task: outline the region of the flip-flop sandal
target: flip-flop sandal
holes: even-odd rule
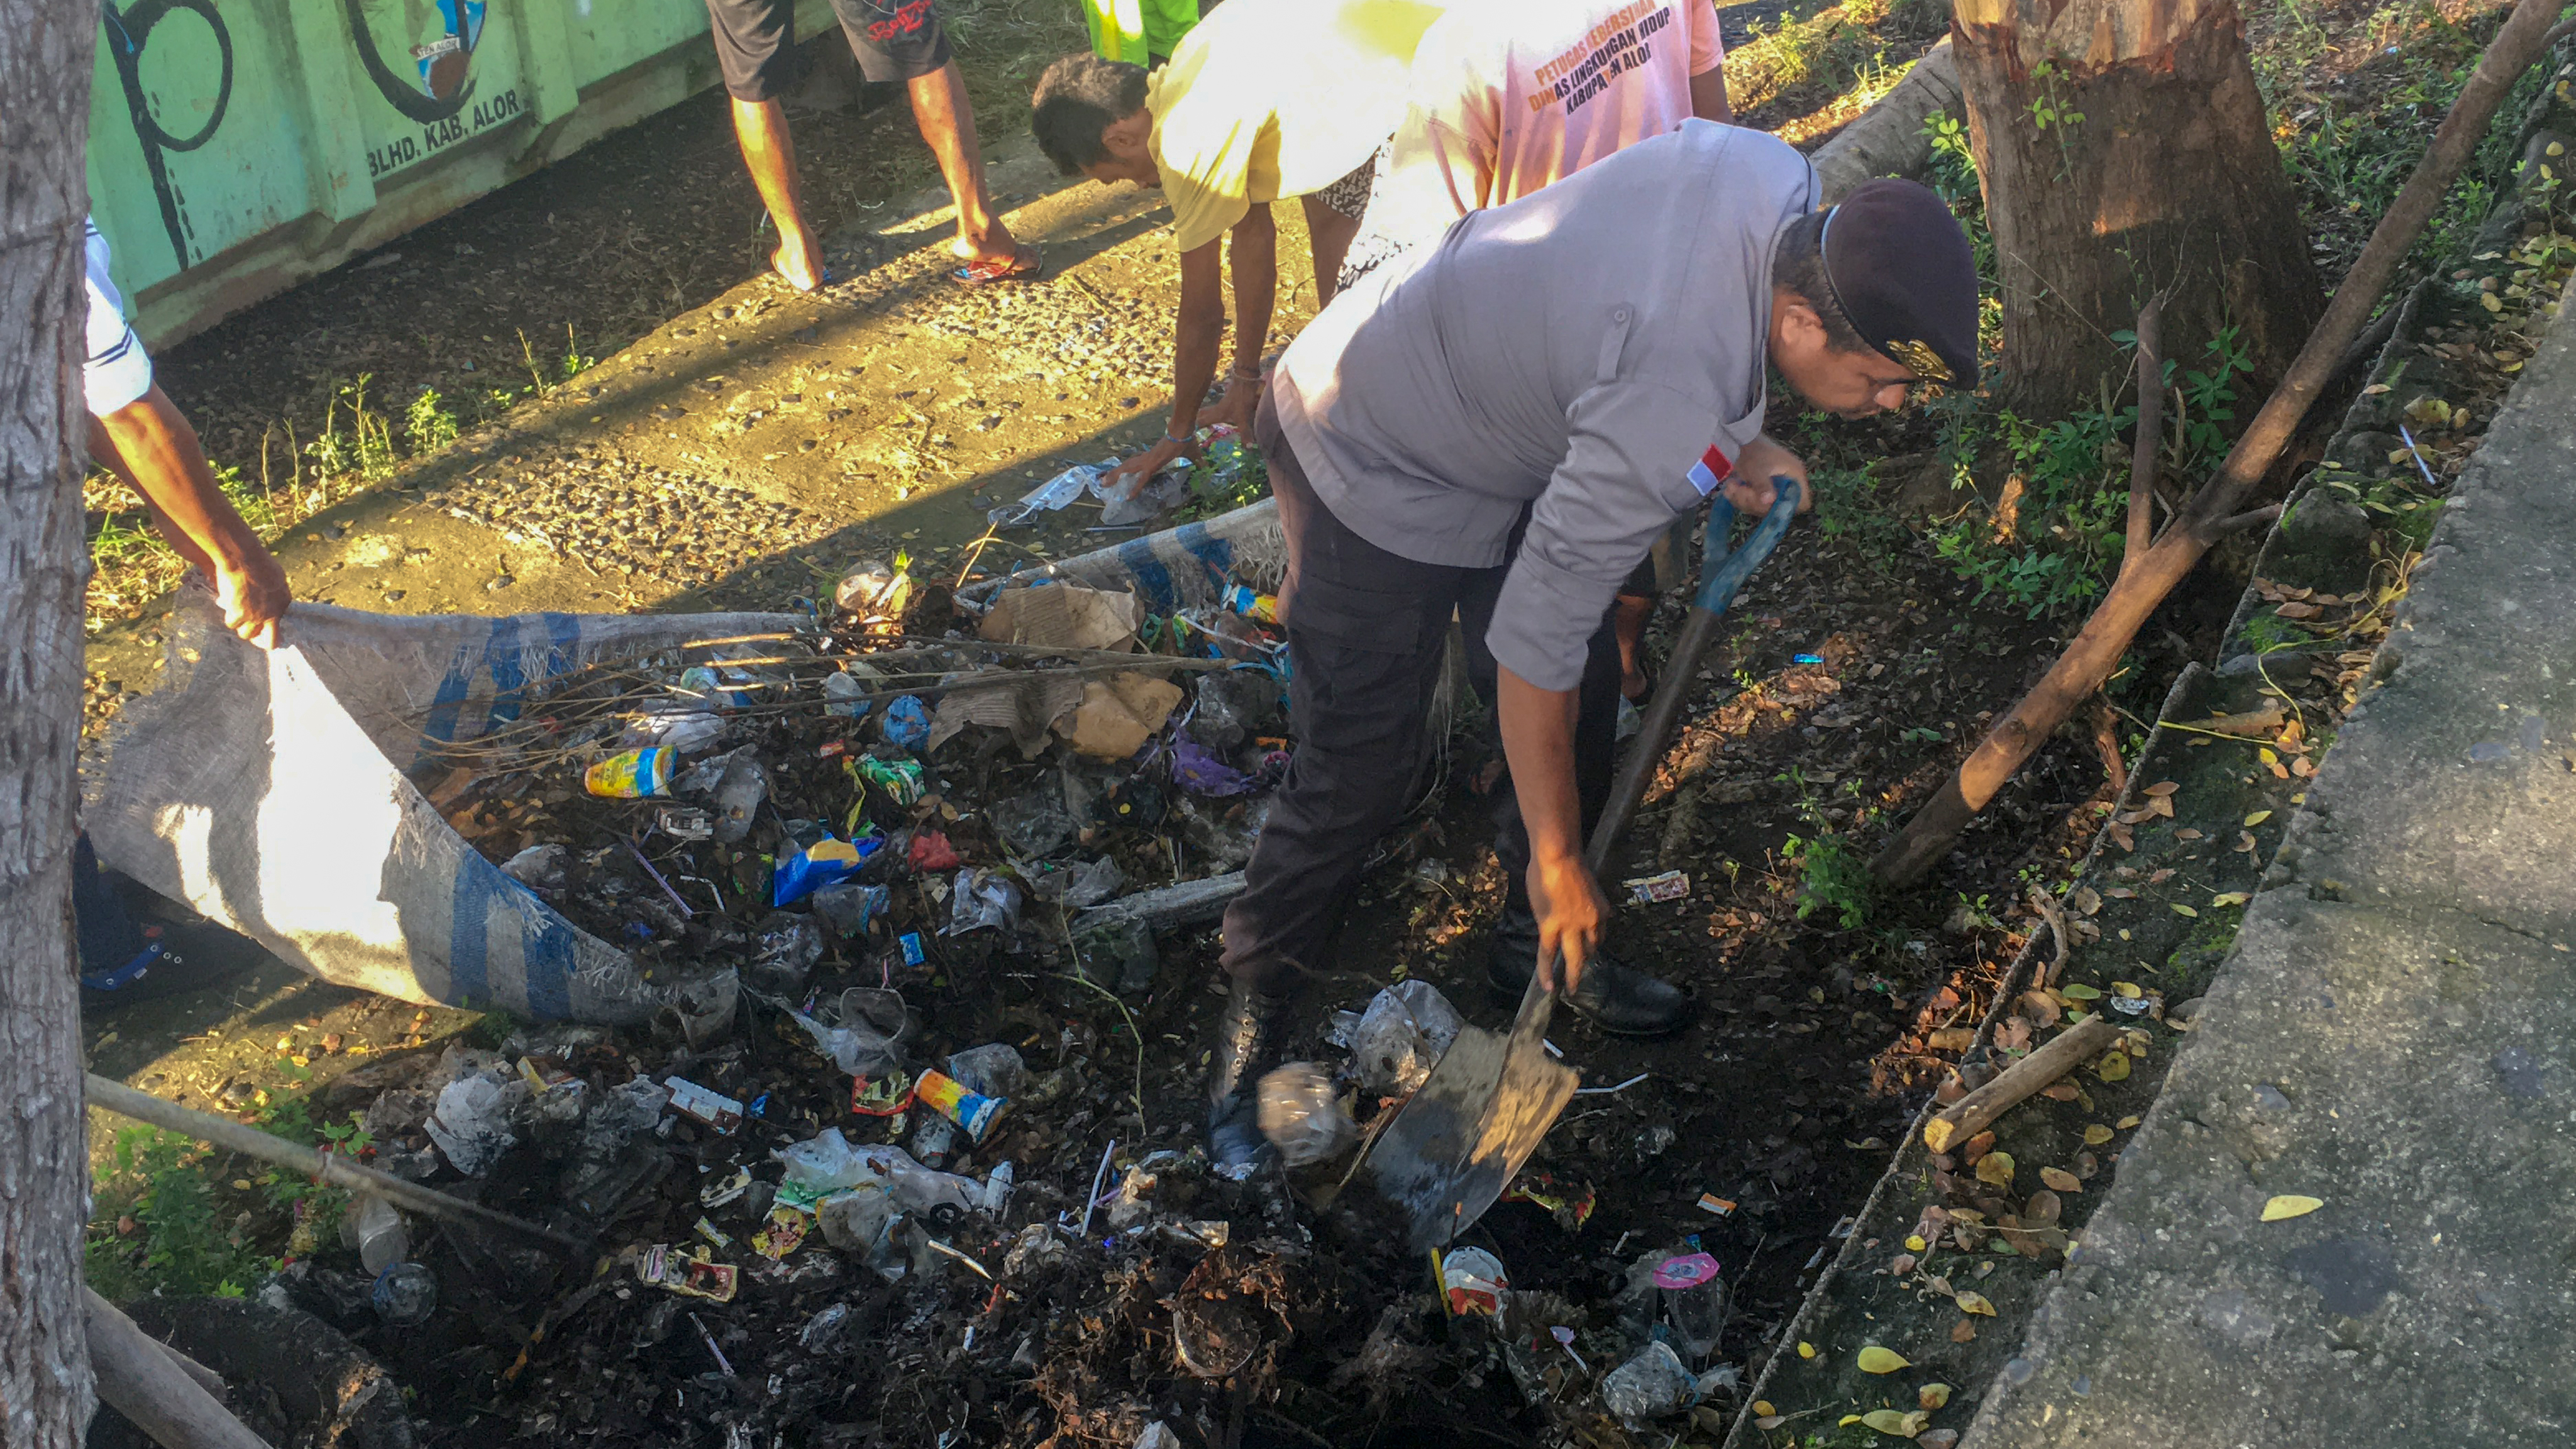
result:
[[[1008,281],[1028,281],[1038,279],[1044,272],[1044,258],[1042,248],[1023,245],[1008,262],[996,261],[977,262],[951,272],[952,280],[960,286],[973,287]]]

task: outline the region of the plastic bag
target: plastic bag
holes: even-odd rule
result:
[[[813,967],[826,950],[820,929],[811,917],[780,913],[764,919],[757,943],[759,954],[745,970],[747,980],[760,989],[779,995],[792,995],[801,991]]]
[[[924,702],[917,695],[900,695],[888,703],[881,724],[882,737],[890,744],[908,751],[917,751],[927,743],[931,725],[931,714]]]
[[[568,847],[560,843],[548,843],[530,846],[516,853],[500,867],[503,874],[531,888],[558,887],[564,884]]]
[[[972,1092],[988,1098],[1005,1099],[1018,1097],[1028,1084],[1026,1067],[1017,1049],[1006,1043],[991,1043],[953,1054],[948,1058],[947,1075]]]
[[[1065,808],[1060,790],[1049,784],[991,806],[987,813],[994,829],[1020,858],[1040,861],[1056,853],[1074,838],[1074,823]]]
[[[479,1073],[450,1082],[439,1094],[438,1103],[424,1126],[428,1134],[457,1170],[468,1177],[480,1177],[520,1139],[511,1128],[515,1111],[529,1096],[525,1083],[514,1080],[505,1083]]]
[[[1353,1050],[1361,1084],[1368,1090],[1385,1094],[1408,1093],[1419,1087],[1456,1037],[1463,1022],[1439,990],[1426,981],[1410,979],[1380,991],[1355,1022],[1341,1021],[1335,1038]]]
[[[1685,1410],[1697,1401],[1697,1380],[1667,1343],[1657,1340],[1602,1379],[1601,1391],[1604,1407],[1631,1425]]]
[[[1257,787],[1253,778],[1237,770],[1185,733],[1172,742],[1171,769],[1174,782],[1192,794],[1210,797],[1222,797],[1249,793]]]
[[[898,1069],[903,1062],[898,1043],[908,1027],[908,1014],[901,995],[888,989],[854,987],[843,992],[838,1004],[839,1024],[828,1026],[809,1015],[790,1009],[790,1016],[811,1035],[819,1051],[851,1076],[873,1077]]]
[[[1258,1087],[1258,1123],[1263,1134],[1278,1148],[1286,1165],[1294,1169],[1335,1157],[1357,1139],[1357,1126],[1338,1101],[1327,1073],[1315,1063],[1290,1063],[1263,1076]]]
[[[828,701],[825,711],[830,716],[856,718],[865,716],[871,703],[862,697],[869,692],[867,684],[856,675],[846,672],[838,672],[826,678],[821,691]]]
[[[670,1090],[649,1078],[639,1076],[605,1093],[592,1108],[584,1122],[578,1152],[581,1157],[601,1162],[615,1155],[638,1136],[655,1129],[670,1099]]]
[[[674,988],[672,1002],[691,1050],[704,1050],[727,1035],[733,1027],[738,1011],[740,979],[737,969],[730,968],[679,982]]]
[[[1031,525],[1039,513],[1062,510],[1087,491],[1096,493],[1099,478],[1105,470],[1115,466],[1115,460],[1104,460],[1100,465],[1073,465],[1014,502],[991,509],[987,515],[989,524],[997,530]]]
[[[986,1190],[971,1179],[926,1168],[900,1147],[881,1144],[853,1147],[836,1128],[826,1128],[814,1138],[772,1152],[772,1157],[783,1164],[787,1180],[810,1191],[835,1193],[872,1186],[890,1193],[894,1207],[948,1223],[961,1214],[983,1210]]]
[[[1282,734],[1281,685],[1275,677],[1260,669],[1234,669],[1202,673],[1195,683],[1195,705],[1186,727],[1189,734],[1212,749],[1231,750],[1253,737]]]
[[[884,885],[843,882],[818,890],[813,897],[813,909],[840,936],[851,937],[863,934],[870,920],[882,915],[891,908],[890,889]]]
[[[953,881],[951,899],[951,921],[942,933],[952,935],[989,927],[1016,932],[1021,902],[1021,888],[1007,874],[987,868],[961,868]]]

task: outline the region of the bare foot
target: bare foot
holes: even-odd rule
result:
[[[798,292],[812,292],[829,281],[830,277],[804,244],[790,243],[783,245],[772,254],[772,271],[783,281]]]
[[[1005,225],[997,217],[980,238],[961,233],[949,243],[949,249],[955,258],[970,265],[989,265],[1015,262],[1022,254],[1022,246]]]

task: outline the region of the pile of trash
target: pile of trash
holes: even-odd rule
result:
[[[659,677],[629,669],[569,684],[515,724],[449,750],[427,795],[463,837],[566,918],[628,955],[688,1025],[750,992],[815,1015],[825,980],[897,989],[1005,956],[1044,970],[1074,963],[1090,981],[1133,994],[1153,980],[1156,930],[1211,919],[1223,906],[1287,766],[1286,653],[1265,596],[1227,584],[1223,604],[1149,614],[1137,596],[1057,582],[1001,592],[978,616],[887,565],[866,564],[840,582],[836,628],[821,635],[712,641],[713,660]]]
[[[1161,932],[1212,920],[1232,893],[1285,762],[1285,653],[1264,599],[1234,588],[1230,607],[1150,615],[1136,597],[1062,582],[1000,592],[978,615],[893,568],[864,567],[842,582],[832,628],[818,636],[707,640],[717,657],[666,678],[637,667],[579,677],[442,762],[431,797],[475,846],[550,906],[631,955],[668,1004],[649,1025],[533,1024],[348,1072],[326,1098],[374,1167],[571,1235],[577,1255],[476,1222],[416,1219],[379,1198],[305,1199],[285,1267],[258,1295],[317,1315],[368,1348],[411,1393],[428,1442],[1178,1446],[1240,1441],[1245,1412],[1338,1442],[1391,1411],[1451,1422],[1514,1385],[1547,1439],[1600,1444],[1708,1427],[1738,1381],[1717,1355],[1727,1280],[1693,1239],[1632,1256],[1610,1302],[1548,1270],[1516,1289],[1503,1240],[1481,1232],[1426,1265],[1384,1200],[1349,1185],[1368,1141],[1461,1031],[1460,1013],[1429,983],[1404,980],[1327,1023],[1328,1050],[1261,1083],[1261,1122],[1282,1160],[1242,1175],[1216,1170],[1200,1145],[1198,975],[1156,995]],[[1566,1244],[1593,1211],[1590,1186],[1533,1170],[1505,1195]]]

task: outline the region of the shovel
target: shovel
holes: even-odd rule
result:
[[[1380,1191],[1406,1211],[1414,1251],[1447,1245],[1482,1216],[1519,1171],[1570,1100],[1580,1076],[1548,1055],[1544,1040],[1556,995],[1534,971],[1508,1035],[1465,1026],[1425,1081],[1374,1140],[1370,1168]],[[1796,481],[1775,475],[1776,500],[1740,551],[1728,548],[1736,510],[1721,497],[1712,504],[1704,539],[1703,582],[1645,715],[1639,737],[1617,776],[1586,850],[1587,864],[1597,875],[1613,844],[1632,818],[1649,772],[1664,750],[1720,616],[1754,569],[1769,555],[1791,523],[1800,499]]]

